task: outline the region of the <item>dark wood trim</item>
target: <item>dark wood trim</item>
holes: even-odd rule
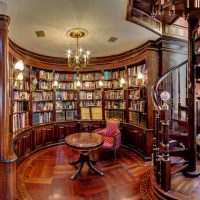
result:
[[[83,71],[99,70],[99,66],[102,69],[108,68],[108,64],[112,68],[117,68],[124,65],[128,63],[132,64],[133,63],[132,59],[137,56],[143,54],[147,50],[157,51],[157,49],[156,45],[154,41],[149,41],[132,50],[119,54],[105,57],[101,57],[91,58],[90,65]],[[12,41],[10,39],[9,43],[10,49],[11,56],[12,55],[17,59],[21,59],[27,64],[39,67],[44,67],[47,69],[55,69],[55,65],[57,70],[72,71],[73,71],[71,68],[67,67],[66,60],[65,58],[52,57],[38,54],[25,49],[19,46]]]
[[[11,200],[17,199],[16,198],[16,156],[14,153],[12,143],[12,138],[10,133],[9,124],[10,118],[9,120],[10,98],[10,83],[9,79],[10,75],[9,62],[9,52],[8,29],[10,18],[5,15],[0,15],[0,50],[1,48],[0,57],[0,114],[1,112],[0,119],[0,125],[1,129],[0,136],[0,177],[1,175],[0,184],[0,199]]]

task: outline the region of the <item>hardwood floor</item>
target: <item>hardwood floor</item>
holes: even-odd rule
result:
[[[100,176],[91,171],[85,163],[79,178],[75,180],[70,179],[71,175],[77,170],[68,163],[78,159],[78,153],[65,146],[59,146],[47,149],[37,153],[25,160],[17,169],[17,186],[19,199],[48,200],[91,200],[124,200],[157,199],[152,197],[147,186],[149,177],[148,174],[150,167],[149,163],[146,163],[134,153],[127,150],[121,149],[116,161],[113,160],[113,155],[107,154],[103,156],[101,151],[99,156],[99,152],[94,153],[94,158],[98,160],[95,166],[104,172],[104,176]]]

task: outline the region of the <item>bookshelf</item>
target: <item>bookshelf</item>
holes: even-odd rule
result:
[[[14,68],[13,67],[13,72],[12,77],[13,75],[12,81],[12,85],[11,98],[12,102],[11,111],[12,128],[12,132],[15,132],[21,129],[28,127],[30,124],[29,118],[30,104],[29,102],[30,98],[30,94],[29,75],[30,71],[28,67],[26,66],[25,65],[23,72],[23,80],[20,80],[19,76],[20,72],[19,70],[14,70]]]
[[[31,113],[32,125],[35,125],[49,122],[53,121],[54,103],[54,96],[53,92],[52,83],[54,79],[54,75],[53,71],[46,70],[35,68],[37,67],[31,67],[31,79],[36,79],[37,83],[34,91],[31,91]]]
[[[104,70],[104,91],[105,111],[105,118],[117,118],[121,120],[122,121],[126,121],[126,88],[124,87],[125,85],[120,82],[121,77],[122,78],[125,79],[125,67],[121,67],[123,68],[120,68],[112,70]]]
[[[117,118],[124,122],[130,123],[144,127],[147,127],[148,116],[147,105],[148,107],[146,83],[147,85],[147,75],[146,66],[144,62],[141,64],[125,66],[113,69],[108,69],[76,73],[72,71],[45,70],[34,66],[27,66],[23,72],[24,76],[24,80],[21,81],[16,79],[17,74],[13,72],[12,99],[12,107],[11,111],[12,115],[13,133],[28,126],[43,124],[53,122],[63,122],[69,120],[104,120],[108,118]],[[143,79],[141,81],[138,77],[139,72],[143,75]],[[79,79],[81,83],[80,87],[77,87],[76,82]],[[37,79],[35,86],[32,89],[33,82]],[[98,83],[103,80],[103,87]],[[124,78],[124,84],[121,83],[121,78]],[[53,85],[56,80],[57,84]]]
[[[62,72],[55,72],[55,81],[59,82],[58,83],[58,85],[55,90],[55,108],[56,112],[55,121],[75,120],[79,119],[78,118],[78,95],[76,89],[75,80],[76,82],[77,75],[76,73],[68,72],[70,73]]]
[[[138,65],[128,66],[128,98],[129,118],[129,122],[132,123],[143,126],[146,126],[147,116],[147,103],[146,84],[147,81],[146,76],[146,66],[145,64],[142,64]]]
[[[80,119],[89,120],[102,120],[102,93],[101,86],[99,85],[99,81],[100,81],[102,76],[102,72],[101,71],[98,71],[94,72],[80,73],[81,86],[80,89],[79,93],[79,97],[80,105],[79,103],[80,109]]]

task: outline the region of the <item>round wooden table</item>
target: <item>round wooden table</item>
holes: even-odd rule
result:
[[[65,143],[69,146],[74,149],[80,150],[81,152],[79,159],[75,162],[71,163],[73,165],[79,164],[79,166],[76,172],[71,177],[72,180],[76,178],[80,173],[83,167],[85,161],[87,163],[90,168],[98,174],[102,176],[103,176],[103,172],[99,171],[94,165],[94,161],[91,160],[89,155],[89,151],[94,150],[98,148],[103,145],[104,139],[101,135],[95,133],[81,132],[83,133],[78,133],[72,134],[66,137],[65,139]]]

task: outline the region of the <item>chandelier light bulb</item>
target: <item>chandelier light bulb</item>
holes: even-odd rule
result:
[[[22,60],[20,60],[15,64],[14,68],[17,70],[23,71],[24,69],[24,64]]]

